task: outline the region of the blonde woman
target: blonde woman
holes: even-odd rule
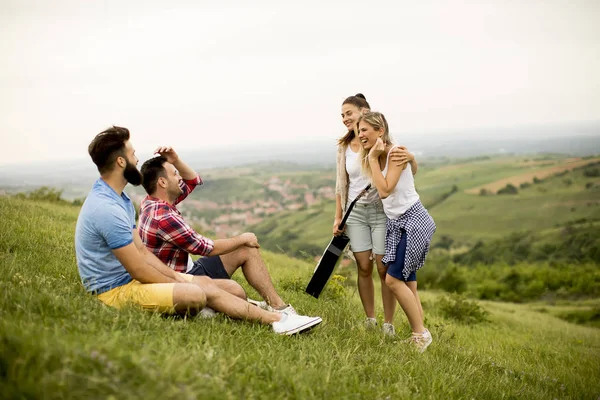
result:
[[[394,146],[390,140],[388,124],[383,114],[376,112],[369,112],[360,117],[358,123],[358,136],[362,146],[360,156],[363,174],[370,177],[381,198],[387,219],[385,247],[385,255],[382,260],[386,269],[385,284],[392,291],[405,313],[412,329],[412,341],[422,353],[432,342],[431,333],[425,328],[422,307],[417,290],[416,271],[424,265],[430,242],[436,228],[434,221],[421,203],[415,188],[411,164],[398,165],[390,162],[390,154]]]
[[[358,266],[358,289],[362,304],[367,317],[366,321],[367,327],[374,327],[378,324],[375,315],[373,273],[373,257],[375,260],[381,281],[384,316],[383,332],[388,335],[394,335],[393,317],[396,306],[396,299],[393,293],[385,284],[385,267],[381,261],[385,252],[385,240],[386,218],[381,201],[376,191],[373,187],[369,192],[358,201],[347,221],[345,229],[350,241],[350,246]],[[345,99],[342,105],[342,120],[348,132],[338,140],[336,191],[336,210],[333,227],[333,235],[340,235],[343,231],[338,229],[347,206],[369,183],[369,179],[362,174],[359,157],[361,145],[355,133],[356,124],[363,112],[370,112],[370,106],[364,95],[359,94]],[[393,164],[404,165],[408,162],[412,165],[412,169],[416,174],[417,164],[413,155],[403,147],[396,147],[391,157]]]

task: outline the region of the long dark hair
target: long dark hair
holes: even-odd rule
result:
[[[370,110],[370,106],[365,97],[362,93],[357,93],[356,95],[352,96],[346,98],[342,104],[342,106],[346,104],[350,104],[356,106],[359,110],[365,108]],[[338,145],[342,145],[346,146],[349,145],[352,140],[355,136],[355,130],[349,130],[346,134],[338,140]]]

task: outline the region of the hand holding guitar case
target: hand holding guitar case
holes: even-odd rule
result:
[[[314,297],[318,298],[331,276],[340,259],[342,254],[349,242],[348,236],[343,232],[341,235],[333,237],[324,252],[305,291]],[[357,201],[367,193],[371,186],[370,183],[352,202],[349,206],[338,228],[339,230],[343,229],[349,216]]]

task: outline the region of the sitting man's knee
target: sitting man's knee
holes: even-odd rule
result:
[[[206,294],[203,289],[199,287],[195,285],[194,285],[192,290],[192,294],[191,299],[194,304],[193,308],[195,308],[200,309],[205,307],[207,303],[207,298]]]
[[[257,249],[253,248],[245,247],[246,246],[236,249],[235,252],[236,252],[238,257],[244,262],[246,261],[255,254],[259,254],[258,253]]]
[[[210,287],[214,285],[213,281],[210,277],[202,275],[203,276],[195,276],[194,275],[193,282],[203,288],[204,287]]]
[[[199,310],[206,306],[207,302],[206,292],[199,286],[192,284],[179,284],[175,289],[173,300],[175,304],[175,308],[178,312],[194,310]]]
[[[245,300],[247,299],[247,295],[243,287],[237,282],[233,280],[228,280],[224,289],[228,292],[240,298]]]

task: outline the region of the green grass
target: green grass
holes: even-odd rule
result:
[[[446,316],[438,306],[439,293],[422,292],[427,324],[436,340],[425,354],[417,354],[399,340],[410,334],[405,318],[400,311],[395,318],[399,339],[387,340],[378,332],[362,328],[363,313],[355,290],[350,286],[330,285],[319,301],[301,291],[314,265],[277,254],[263,251],[267,265],[283,297],[303,313],[322,315],[324,323],[310,334],[294,337],[279,337],[267,327],[220,317],[209,320],[194,318],[168,318],[134,309],[118,311],[104,306],[85,292],[79,282],[73,250],[73,232],[78,211],[76,207],[2,197],[0,201],[0,216],[4,224],[0,234],[0,260],[3,273],[0,277],[0,398],[57,399],[63,398],[102,399],[172,398],[177,399],[216,398],[378,399],[391,398],[597,398],[600,394],[600,330],[572,324],[546,312],[537,311],[528,305],[482,302],[489,322],[466,325]]]

